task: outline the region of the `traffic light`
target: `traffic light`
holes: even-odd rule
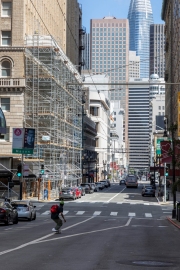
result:
[[[43,176],[44,172],[44,164],[42,164],[41,167],[41,173]]]
[[[168,176],[169,174],[169,169],[170,168],[166,167],[166,171],[165,175]]]
[[[17,171],[16,175],[19,177],[23,176],[22,175],[22,165],[20,163],[17,167]]]

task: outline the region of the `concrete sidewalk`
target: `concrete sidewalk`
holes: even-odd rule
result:
[[[169,192],[169,200],[165,202],[164,203],[164,199],[163,195],[162,197],[156,197],[157,200],[160,205],[168,206],[172,206],[172,210],[173,208],[173,196],[169,189],[167,189]],[[172,216],[167,216],[167,220],[179,229],[180,229],[180,222],[177,220],[172,218]],[[176,192],[176,201],[180,201],[180,192]]]

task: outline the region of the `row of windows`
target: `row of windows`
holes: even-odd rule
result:
[[[91,29],[93,30],[91,31],[95,32],[96,29],[96,32],[101,31],[106,31],[104,32],[109,31],[107,32],[113,31],[111,32],[115,31],[117,32],[120,31],[120,32],[123,31],[125,32],[126,30],[126,28],[119,28],[121,27],[115,28],[103,28],[105,27],[101,28],[95,28],[97,27]]]
[[[10,2],[2,2],[1,12],[1,16],[4,17],[11,17],[12,11],[12,3]]]

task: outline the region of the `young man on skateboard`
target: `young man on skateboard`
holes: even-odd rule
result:
[[[51,218],[56,224],[55,228],[52,229],[53,232],[57,233],[61,233],[61,230],[60,229],[63,223],[60,217],[59,217],[60,215],[63,219],[65,223],[66,221],[65,217],[64,219],[63,211],[64,201],[61,201],[60,204],[60,206],[56,205],[53,205],[51,208]]]

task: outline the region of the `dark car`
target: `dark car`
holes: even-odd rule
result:
[[[60,191],[59,196],[60,201],[62,199],[71,199],[75,200],[77,198],[76,195],[76,191],[73,189],[75,188],[67,187],[65,188],[64,188]]]
[[[6,202],[2,200],[0,200],[0,223],[4,223],[5,225],[9,225],[10,222],[14,223],[12,224],[17,224],[18,222],[18,213],[16,209],[8,202]]]
[[[142,191],[142,196],[148,195],[151,196],[155,197],[155,191],[154,187],[149,185],[150,186],[143,186]]]
[[[119,185],[126,185],[126,183],[125,179],[121,179],[119,183]]]
[[[85,188],[85,192],[88,194],[95,192],[94,191],[94,190],[91,185],[90,183],[82,183],[81,186]]]
[[[85,194],[85,188],[81,186],[78,187],[81,192],[81,196],[85,196],[86,192]]]

